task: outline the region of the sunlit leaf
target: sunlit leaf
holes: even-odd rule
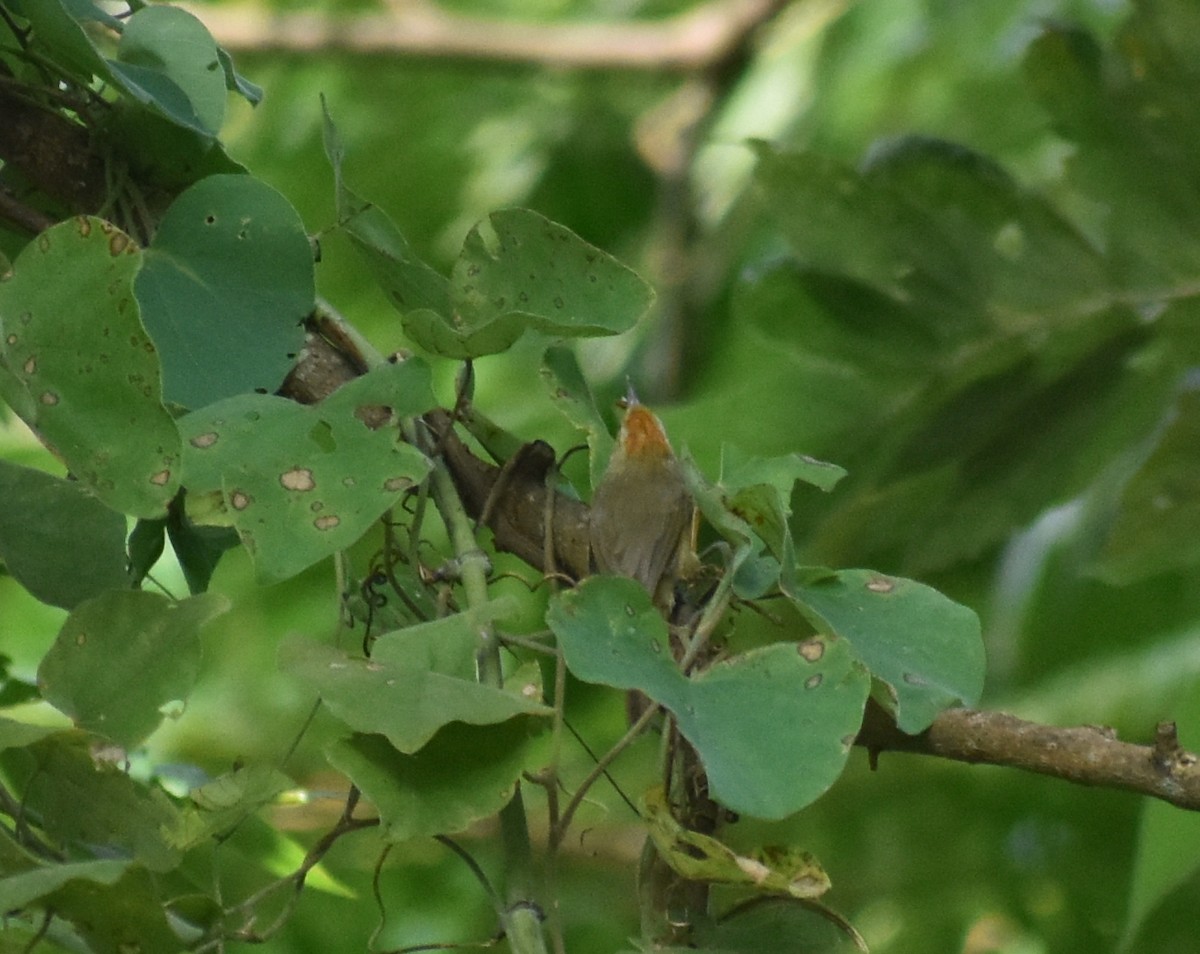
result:
[[[805,852],[779,852],[772,856],[762,852],[753,856],[739,854],[716,838],[686,829],[674,818],[661,787],[655,787],[643,797],[641,808],[647,821],[651,839],[659,853],[676,873],[690,881],[741,885],[766,893],[809,899],[820,897],[830,888],[829,878],[816,860]]]

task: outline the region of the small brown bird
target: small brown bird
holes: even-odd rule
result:
[[[664,614],[670,611],[683,557],[688,549],[694,506],[679,465],[659,419],[636,399],[631,387],[619,436],[606,470],[593,495],[590,516],[590,540],[593,562],[597,571],[627,576],[641,583]]]

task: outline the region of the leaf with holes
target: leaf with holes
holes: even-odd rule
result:
[[[133,287],[143,256],[128,236],[100,218],[80,217],[43,232],[23,250],[0,285],[0,365],[4,370],[4,394],[16,411],[64,461],[74,476],[114,510],[140,517],[161,517],[179,486],[180,444],[174,423],[163,406],[158,355],[141,322]]]
[[[302,322],[315,303],[312,250],[300,216],[282,195],[259,180],[243,175],[212,175],[200,181],[176,198],[161,221],[134,287],[146,327],[161,352],[166,399],[196,410],[223,398],[257,390],[276,391],[293,364],[304,340]]]
[[[397,420],[423,412],[434,405],[429,367],[418,360],[382,366],[340,388],[318,405],[307,407],[269,395],[245,395],[216,403],[182,418],[179,423],[185,443],[184,469],[190,517],[198,524],[232,523],[254,560],[260,582],[274,582],[293,576],[327,556],[354,543],[377,518],[429,472],[430,463],[422,453],[400,439]],[[214,513],[212,495],[218,494]]]
[[[939,712],[953,704],[975,705],[983,689],[985,657],[979,620],[974,612],[924,584],[863,569],[833,571],[804,568],[790,578],[785,574],[781,582],[785,592],[816,628],[844,638],[874,676],[887,685],[890,707],[901,730],[914,735],[928,727]]]
[[[555,337],[585,337],[617,334],[630,329],[647,310],[653,299],[653,291],[635,272],[565,228],[527,209],[506,209],[493,213],[469,232],[450,278],[450,316],[426,310],[404,315],[405,330],[423,347],[448,357],[464,359],[505,350],[527,330],[536,330]]]
[[[722,661],[689,677],[680,672],[671,657],[667,627],[643,588],[630,579],[595,576],[553,600],[546,619],[559,640],[571,672],[584,681],[637,690],[671,710],[682,733],[696,749],[706,769],[713,797],[732,810],[765,819],[778,819],[794,813],[820,796],[840,775],[859,727],[871,680],[846,640],[817,636],[799,643],[776,643]]]

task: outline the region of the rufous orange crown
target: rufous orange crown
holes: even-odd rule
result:
[[[635,404],[628,407],[622,427],[621,437],[623,449],[628,457],[671,457],[673,453],[662,424],[652,412],[640,404]]]

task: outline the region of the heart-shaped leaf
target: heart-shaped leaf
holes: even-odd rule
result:
[[[782,577],[783,590],[818,629],[844,637],[874,676],[889,686],[891,707],[900,730],[914,734],[926,729],[940,711],[953,704],[975,705],[983,689],[985,656],[978,616],[971,610],[924,584],[863,569],[832,571],[803,567],[794,577]]]
[[[821,795],[841,773],[858,729],[871,680],[845,640],[817,636],[799,643],[777,643],[725,660],[689,678],[672,662],[666,625],[641,586],[621,577],[594,577],[554,599],[546,618],[558,638],[570,669],[581,680],[637,690],[668,708],[704,763],[713,797],[732,810],[761,818],[780,819],[800,809]]]
[[[161,354],[166,399],[196,410],[223,398],[257,390],[276,391],[293,364],[303,342],[302,322],[314,303],[313,255],[300,215],[281,194],[264,183],[245,175],[212,175],[195,184],[176,198],[160,223],[135,286],[145,323]]]

